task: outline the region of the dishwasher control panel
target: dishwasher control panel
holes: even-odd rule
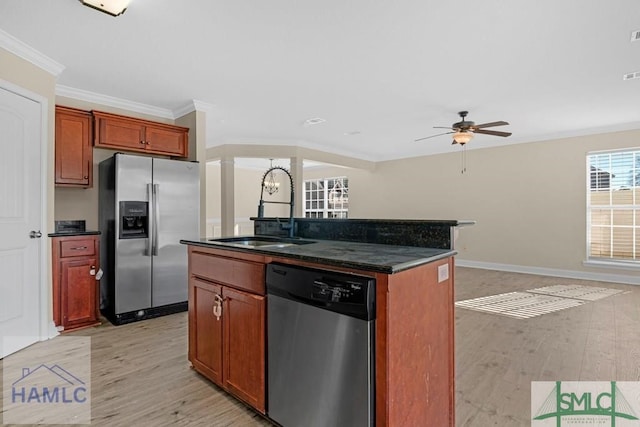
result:
[[[313,281],[312,298],[324,301],[338,302],[355,303],[365,303],[367,299],[365,288],[360,282],[354,281],[339,281],[329,278],[321,277]]]
[[[368,320],[375,318],[375,279],[370,277],[339,272],[273,263],[267,266],[266,283],[267,294],[274,295],[332,311]]]

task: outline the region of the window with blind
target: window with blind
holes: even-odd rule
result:
[[[587,255],[589,260],[600,261],[610,261],[640,265],[640,148],[635,150],[592,153],[587,156],[588,179],[587,184]]]
[[[348,218],[348,178],[344,177],[338,177],[336,178],[331,178],[307,180],[304,181],[304,191],[303,196],[304,216],[308,218]]]

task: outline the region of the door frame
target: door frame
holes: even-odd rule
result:
[[[36,102],[40,105],[40,167],[42,172],[40,177],[41,197],[41,207],[39,229],[43,232],[43,237],[39,239],[40,250],[39,271],[39,305],[38,309],[39,321],[39,341],[43,341],[59,335],[52,318],[52,297],[49,284],[50,270],[50,247],[47,229],[48,225],[48,189],[50,167],[48,159],[49,155],[48,143],[49,135],[49,100],[44,96],[13,83],[0,78],[0,88]]]

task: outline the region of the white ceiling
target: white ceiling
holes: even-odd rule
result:
[[[640,70],[640,42],[630,43],[631,31],[640,29],[640,6],[636,0],[510,0],[460,0],[456,2],[427,0],[326,0],[322,1],[264,0],[133,0],[124,15],[115,18],[82,5],[79,0],[1,0],[0,5],[0,29],[64,65],[58,84],[175,111],[194,99],[213,105],[208,114],[208,146],[230,143],[259,144],[293,144],[377,161],[453,150],[448,135],[416,143],[414,139],[437,133],[433,126],[446,126],[457,121],[457,111],[470,110],[469,119],[479,123],[505,119],[511,125],[495,129],[514,132],[510,139],[479,135],[468,145],[473,148],[622,129],[640,129],[640,79],[623,81],[623,74]],[[304,120],[317,117],[327,119],[323,124],[303,126]]]

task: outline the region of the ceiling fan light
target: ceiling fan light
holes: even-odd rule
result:
[[[458,131],[454,133],[453,138],[455,142],[463,145],[469,142],[473,137],[473,133],[468,131]]]
[[[85,5],[101,11],[113,16],[118,16],[125,12],[131,0],[80,0]]]

